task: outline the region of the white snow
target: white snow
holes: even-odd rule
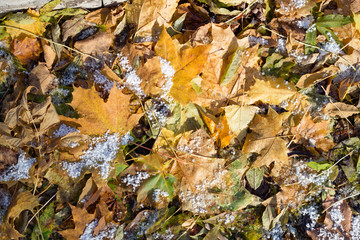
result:
[[[29,178],[29,171],[34,163],[36,162],[36,158],[32,158],[26,157],[26,153],[24,151],[20,151],[20,155],[18,156],[18,160],[17,164],[12,165],[2,172],[0,176],[0,181],[3,182],[12,181],[16,181]]]
[[[318,219],[319,219],[320,215],[319,216],[319,211],[317,206],[306,206],[306,207],[299,210],[300,216],[304,218],[309,221],[306,224],[307,231],[308,230],[314,230],[314,228]]]
[[[164,198],[170,197],[169,196],[168,192],[164,191],[163,191],[160,189],[155,189],[153,192],[152,196],[154,201],[157,202],[159,202]]]
[[[351,221],[351,225],[350,238],[352,240],[356,240],[360,239],[360,215],[356,215],[358,216],[353,216]]]
[[[125,72],[124,74],[125,76],[125,86],[134,92],[138,97],[143,98],[146,96],[142,89],[141,89],[140,85],[142,81],[130,64],[129,61],[126,56],[124,56],[121,54],[119,54],[119,63],[122,68]]]
[[[109,94],[114,85],[115,84],[111,81],[98,70],[95,70],[94,75],[93,73],[94,81],[95,83],[100,85],[100,88],[106,93],[104,94]]]
[[[142,181],[150,177],[150,176],[147,172],[143,172],[137,171],[135,175],[133,175],[127,174],[126,177],[122,178],[122,182],[126,184],[126,186],[132,186],[133,193],[139,187]]]
[[[94,236],[93,235],[95,229],[98,224],[98,220],[96,218],[95,220],[88,224],[87,224],[83,234],[80,236],[80,240],[97,240],[110,239],[114,239],[118,227],[113,224],[112,223],[105,227],[105,229]]]
[[[53,135],[57,138],[59,138],[65,136],[69,133],[77,132],[81,132],[78,129],[68,126],[65,124],[61,124],[57,130],[55,131],[54,131]]]
[[[161,70],[165,77],[165,83],[162,87],[163,92],[161,96],[164,99],[168,101],[170,101],[173,99],[169,96],[169,92],[173,84],[172,79],[175,74],[176,71],[175,70],[170,63],[170,62],[162,58],[160,58],[160,62],[162,66],[161,65]]]
[[[310,26],[312,22],[312,17],[310,14],[309,16],[301,18],[301,19],[296,21],[296,25],[300,28],[304,29],[308,29]]]
[[[91,138],[90,141],[91,143],[89,148],[79,157],[81,161],[77,162],[62,162],[62,167],[72,178],[76,178],[80,176],[83,169],[84,168],[98,169],[99,173],[103,179],[108,179],[110,172],[113,168],[112,163],[116,156],[119,150],[120,138],[117,133],[111,134],[107,132],[103,136]]]
[[[120,144],[123,146],[128,145],[130,141],[134,141],[134,139],[131,135],[130,131],[129,131],[120,138]]]

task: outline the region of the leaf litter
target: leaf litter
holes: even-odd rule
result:
[[[344,4],[337,1],[320,2],[301,0],[253,2],[247,1],[179,1],[152,2],[139,0],[93,10],[71,9],[53,10],[62,1],[54,0],[40,9],[5,14],[0,23],[0,95],[2,109],[0,127],[0,200],[1,236],[8,239],[224,239],[359,239],[360,190],[359,117],[359,9],[356,4]]]

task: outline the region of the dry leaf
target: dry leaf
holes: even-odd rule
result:
[[[243,148],[244,153],[249,153],[251,152],[259,154],[252,167],[270,166],[270,164],[274,162],[274,167],[270,173],[274,176],[278,176],[282,168],[283,167],[289,164],[287,153],[288,151],[286,144],[287,142],[281,137],[277,136],[282,128],[283,121],[288,118],[289,114],[287,113],[278,114],[271,108],[269,108],[268,113],[265,117],[259,116],[261,115],[256,115],[250,126],[252,132],[246,136],[245,142]]]
[[[85,19],[86,21],[94,23],[98,25],[103,25],[106,27],[106,31],[109,32],[113,32],[118,24],[124,16],[125,12],[121,6],[119,6],[115,8],[102,8],[92,12],[86,15]]]
[[[86,39],[75,42],[74,47],[82,52],[89,54],[95,55],[98,54],[103,53],[108,50],[112,44],[113,40],[113,38],[112,34],[105,32],[99,32],[87,38]]]
[[[121,135],[124,134],[135,126],[142,115],[143,114],[131,114],[129,107],[131,95],[125,95],[115,86],[111,89],[109,97],[106,103],[100,96],[93,85],[92,89],[75,88],[73,95],[73,101],[71,102],[71,106],[78,111],[81,116],[79,119],[73,119],[62,116],[62,119],[67,121],[76,123],[81,125],[80,130],[83,134],[102,134],[109,130],[111,134],[117,132]]]
[[[183,49],[179,52],[176,46],[171,38],[168,34],[166,30],[164,29],[161,34],[157,43],[155,49],[156,54],[165,59],[169,61],[176,72],[172,80],[173,81],[173,85],[170,91],[170,95],[181,104],[186,104],[195,99],[197,95],[191,84],[191,80],[197,75],[201,73],[204,65],[207,60],[208,54],[211,46],[207,45],[195,46],[197,47]]]
[[[11,53],[18,58],[21,63],[21,64],[26,65],[30,63],[31,60],[35,61],[39,56],[41,52],[41,47],[39,41],[35,38],[26,37],[22,39],[17,38],[13,40],[11,48]]]
[[[16,164],[18,159],[15,151],[8,147],[2,146],[0,144],[0,171],[5,169],[6,168],[11,165]]]
[[[40,64],[37,66],[30,72],[29,77],[30,85],[35,87],[40,90],[39,91],[40,94],[46,94],[53,83],[53,82],[56,77],[55,75],[51,74],[46,65],[44,64]]]
[[[39,202],[37,197],[32,194],[28,191],[24,191],[24,192],[19,193],[15,196],[11,202],[10,206],[9,206],[7,214],[6,219],[14,218],[18,218],[23,210],[30,210],[32,211],[35,207],[39,205]]]
[[[329,102],[324,109],[325,114],[330,115],[328,116],[334,117],[338,116],[341,118],[346,118],[351,116],[360,112],[356,106],[351,105],[340,102],[333,103]]]
[[[47,68],[51,69],[51,68],[55,61],[57,57],[57,53],[53,50],[49,43],[44,40],[41,40],[41,44],[43,49],[44,54],[44,58],[46,63]]]
[[[85,208],[80,208],[70,205],[72,212],[73,220],[75,225],[75,229],[69,229],[61,231],[58,232],[67,239],[70,240],[78,240],[81,235],[82,235],[87,224],[94,220],[95,216],[95,214],[89,214]]]
[[[330,66],[314,73],[306,74],[302,75],[296,85],[298,87],[302,88],[306,88],[310,86],[315,83],[317,83],[328,78],[329,77],[335,75],[339,70],[338,68],[333,65]]]
[[[327,137],[330,133],[330,121],[326,120],[321,121],[316,123],[314,121],[309,114],[304,116],[298,126],[292,128],[291,130],[292,134],[296,135],[295,142],[299,142],[308,146],[315,147],[321,150],[326,152],[330,150],[335,144],[331,139]]]

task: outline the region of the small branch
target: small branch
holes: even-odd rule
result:
[[[0,28],[9,28],[21,31],[26,33],[34,37],[47,41],[56,45],[61,46],[77,53],[91,58],[98,61],[100,61],[102,60],[98,58],[91,55],[75,49],[63,44],[56,42],[52,40],[35,34],[27,30],[12,26],[4,25],[0,25]]]

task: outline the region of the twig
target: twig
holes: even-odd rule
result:
[[[27,30],[12,26],[4,25],[0,25],[0,28],[9,28],[21,31],[26,33],[34,37],[47,41],[56,45],[61,46],[75,52],[80,54],[91,58],[98,61],[102,61],[102,60],[89,54],[83,52],[75,49],[63,44],[56,42],[52,40],[35,34]]]
[[[324,210],[323,209],[322,213],[325,213],[328,209],[337,204],[340,202],[341,202],[350,198],[352,198],[360,195],[360,193],[356,193],[358,194],[354,194],[339,200],[332,204]]]
[[[30,223],[37,215],[47,204],[49,204],[50,201],[55,197],[57,193],[55,193],[41,208],[37,211],[27,223],[24,230],[24,233]]]

